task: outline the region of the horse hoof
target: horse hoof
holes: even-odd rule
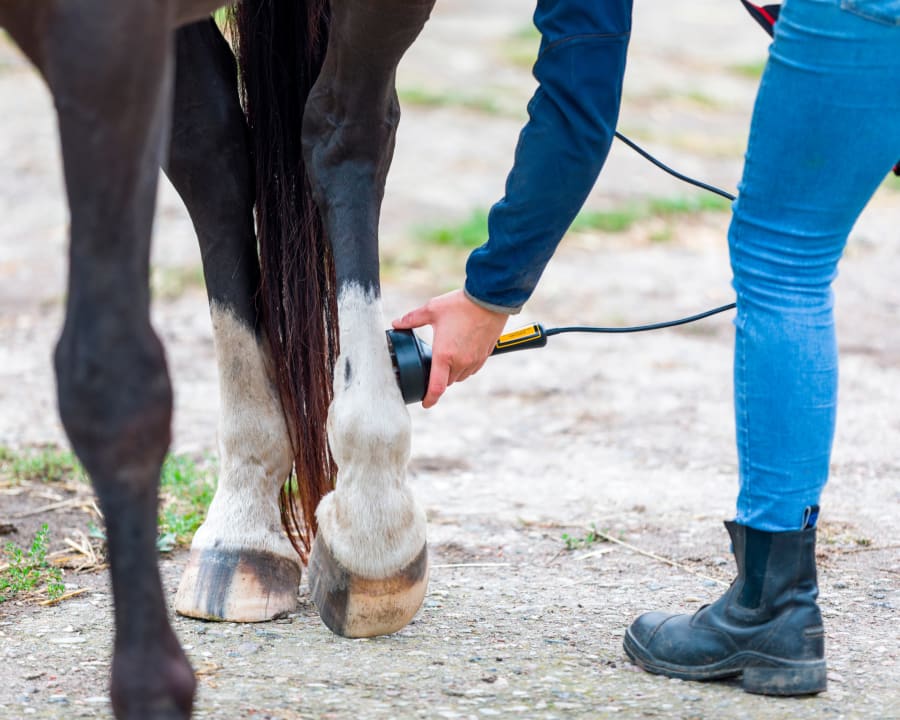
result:
[[[118,633],[113,657],[110,688],[110,700],[115,718],[139,718],[143,720],[190,720],[196,688],[196,681],[190,664],[169,624],[165,622],[164,627],[154,630],[147,626],[127,640],[120,641]]]
[[[192,550],[175,599],[175,609],[180,615],[208,620],[240,622],[263,622],[296,610],[301,571],[298,563],[282,556],[260,551],[213,550]]]
[[[323,621],[332,632],[350,638],[372,637],[394,633],[407,625],[421,606],[427,588],[428,570],[427,546],[423,546],[418,556],[395,575],[382,579],[365,578],[351,573],[339,564],[325,542],[318,536],[315,540],[308,564],[308,578],[312,598]]]

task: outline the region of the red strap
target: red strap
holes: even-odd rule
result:
[[[780,5],[757,5],[752,3],[747,0],[740,0],[744,6],[751,15],[769,35],[773,35],[774,29],[774,25],[777,20],[780,9]]]

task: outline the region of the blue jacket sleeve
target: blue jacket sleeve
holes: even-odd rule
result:
[[[481,306],[509,313],[518,312],[533,291],[549,259],[582,206],[598,176],[612,143],[618,116],[631,18],[631,0],[539,0],[534,19],[543,39],[533,73],[540,84],[528,107],[529,119],[519,138],[513,167],[507,179],[504,197],[491,209],[488,220],[489,240],[470,254],[466,268],[466,293]]]

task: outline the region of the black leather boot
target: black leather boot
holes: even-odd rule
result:
[[[791,532],[769,533],[726,521],[733,545],[739,575],[721,598],[692,615],[670,615],[658,612],[647,613],[637,618],[626,632],[623,649],[636,664],[649,672],[689,680],[721,679],[741,675],[744,691],[768,695],[797,695],[817,693],[826,690],[826,665],[824,657],[824,633],[821,616],[816,600],[818,593],[815,562],[815,528]]]

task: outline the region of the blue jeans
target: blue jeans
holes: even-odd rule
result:
[[[736,521],[757,529],[774,532],[800,529],[805,526],[827,480],[837,404],[838,364],[831,285],[848,235],[859,214],[900,156],[900,0],[785,0],[755,106],[742,182],[728,236],[737,302],[734,386],[740,484]]]

